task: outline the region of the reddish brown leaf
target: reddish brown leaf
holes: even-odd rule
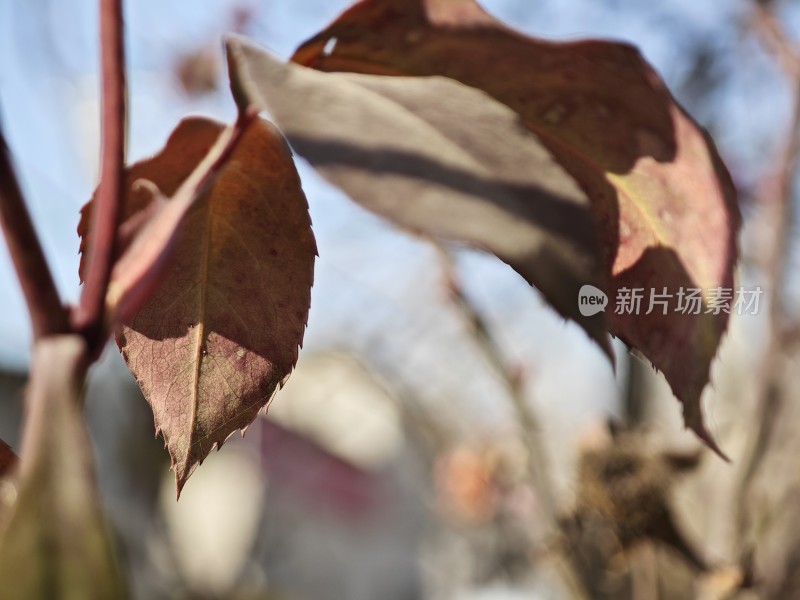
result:
[[[594,222],[588,199],[571,176],[554,159],[537,138],[521,124],[517,114],[480,91],[445,78],[394,78],[347,74],[326,74],[283,62],[241,39],[230,39],[228,47],[233,90],[247,102],[269,109],[295,148],[327,177],[367,208],[416,233],[466,243],[497,255],[537,287],[559,313],[577,321],[610,355],[610,345],[604,315],[582,316],[577,301],[578,292],[584,284],[602,285],[602,271]]]
[[[170,267],[172,255],[185,217],[228,159],[246,130],[258,114],[245,106],[239,114],[235,123],[219,135],[215,143],[174,193],[169,202],[155,184],[147,179],[129,180],[128,184],[151,196],[150,200],[142,202],[144,208],[123,219],[118,231],[117,252],[106,296],[106,320],[113,326],[133,316],[153,293]],[[79,275],[83,283],[83,272],[87,267],[84,251],[88,240],[85,234],[91,220],[94,198],[82,208],[78,231],[81,237]]]
[[[194,469],[215,446],[219,447],[232,432],[247,427],[286,379],[295,364],[308,313],[316,249],[306,203],[290,153],[282,137],[265,121],[257,120],[247,131],[211,186],[188,212],[174,247],[172,265],[157,291],[117,335],[117,342],[154,413],[157,431],[162,433],[172,457],[179,492]],[[129,168],[125,216],[126,220],[147,209],[154,195],[131,184],[142,178],[155,183],[164,196],[172,196],[209,151],[222,131],[222,125],[205,119],[193,118],[181,121],[162,152]],[[85,232],[85,218],[78,230]]]
[[[711,142],[674,101],[665,86],[635,48],[625,44],[596,41],[552,43],[517,34],[484,12],[474,0],[363,0],[344,13],[335,23],[300,47],[292,60],[325,71],[346,71],[392,75],[443,75],[483,90],[516,111],[590,195],[600,226],[612,305],[621,287],[676,291],[681,287],[714,288],[732,286],[739,216],[732,184]],[[686,423],[713,448],[714,444],[703,424],[699,401],[709,376],[709,369],[728,319],[727,314],[694,316],[671,313],[663,317],[658,310],[647,316],[609,314],[611,332],[642,352],[664,374],[683,405]]]
[[[256,112],[245,109],[234,124],[221,133],[214,145],[168,201],[154,183],[146,180],[135,181],[133,185],[148,188],[153,198],[146,209],[128,219],[120,229],[120,235],[124,236],[138,225],[139,215],[144,221],[135,236],[114,265],[106,297],[107,313],[115,324],[133,317],[158,287],[170,268],[175,247],[180,237],[185,218],[196,202],[200,201],[206,188],[216,177],[249,126],[257,116]]]

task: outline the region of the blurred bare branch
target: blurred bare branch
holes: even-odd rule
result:
[[[509,365],[486,320],[464,291],[451,254],[442,245],[434,244],[441,258],[444,281],[453,307],[468,325],[468,329],[476,346],[505,385],[520,425],[522,437],[528,451],[528,465],[532,482],[548,529],[559,536],[563,535],[555,492],[556,488],[550,472],[545,449],[541,439],[541,427],[539,418],[526,396],[522,370]],[[550,556],[569,590],[572,598],[576,600],[589,597],[580,577],[574,570],[574,566],[560,551]]]
[[[756,426],[743,467],[736,498],[736,519],[740,553],[744,557],[748,555],[755,540],[747,539],[752,525],[747,506],[747,502],[754,477],[770,448],[770,441],[781,414],[784,395],[780,388],[786,347],[791,340],[791,332],[797,329],[796,325],[787,324],[784,303],[788,274],[788,266],[792,245],[792,228],[797,216],[796,204],[793,197],[793,184],[800,154],[800,50],[788,36],[768,3],[759,3],[752,13],[752,27],[767,50],[775,57],[793,89],[792,117],[779,155],[761,190],[761,195],[758,203],[764,212],[765,225],[763,231],[767,238],[765,258],[766,284],[769,303],[768,340],[760,369]]]
[[[0,128],[0,228],[3,232],[30,314],[35,338],[67,332],[68,328],[68,318],[66,309],[61,302],[49,267],[29,213],[11,161],[10,151]]]

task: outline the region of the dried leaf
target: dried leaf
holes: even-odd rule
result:
[[[82,414],[83,383],[89,365],[85,341],[78,335],[42,338],[35,346],[31,378],[26,400],[29,411],[24,434],[17,499],[3,525],[3,535],[0,539],[0,589],[5,600],[27,600],[35,598],[104,600],[127,597],[118,571],[108,530],[104,520],[93,474],[91,450]]]
[[[214,446],[219,447],[235,430],[246,428],[268,403],[294,367],[307,319],[316,249],[304,195],[289,150],[280,134],[266,121],[252,123],[210,187],[187,213],[174,247],[171,267],[156,292],[117,334],[117,342],[154,413],[157,432],[162,433],[173,461],[178,491]],[[147,209],[154,195],[131,184],[140,178],[153,182],[165,196],[172,196],[214,145],[223,127],[207,119],[191,118],[180,123],[159,155],[130,167],[124,216],[127,221]],[[87,222],[85,217],[79,230],[85,233]]]
[[[465,243],[492,252],[534,284],[560,313],[579,322],[600,345],[609,350],[604,314],[583,317],[578,311],[577,294],[583,284],[601,285],[599,254],[589,202],[572,177],[553,160],[538,138],[523,126],[515,113],[483,93],[446,78],[393,78],[347,74],[325,74],[281,62],[240,38],[227,42],[233,88],[250,103],[269,109],[297,151],[362,205],[415,232]]]
[[[635,48],[625,44],[596,41],[553,43],[517,34],[489,15],[473,0],[365,0],[354,5],[333,24],[300,47],[292,60],[325,71],[345,71],[391,75],[446,76],[485,91],[517,112],[589,194],[597,217],[609,284],[607,290],[612,301],[622,287],[677,293],[680,288],[731,288],[739,217],[733,186],[711,142],[675,102],[661,81]],[[716,448],[703,423],[699,400],[709,377],[710,365],[728,321],[727,314],[682,315],[671,312],[663,316],[658,307],[650,315],[609,314],[611,332],[642,352],[665,375],[677,397],[683,402],[686,423],[711,446]]]

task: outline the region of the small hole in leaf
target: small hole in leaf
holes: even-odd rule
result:
[[[333,37],[328,40],[323,48],[323,56],[330,56],[334,50],[338,40],[336,37]]]

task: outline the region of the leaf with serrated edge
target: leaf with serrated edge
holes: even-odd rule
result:
[[[211,186],[186,215],[173,254],[172,265],[157,291],[117,334],[117,343],[153,410],[157,431],[161,433],[171,454],[178,491],[214,446],[219,447],[234,431],[246,428],[268,403],[294,367],[307,320],[316,251],[306,200],[289,150],[280,134],[268,123],[258,119],[247,131]],[[141,178],[154,182],[165,197],[171,197],[217,140],[223,126],[207,119],[192,118],[181,121],[160,154],[131,166],[127,173],[128,191],[123,215],[126,221],[147,208],[153,194],[130,185]],[[79,230],[85,232],[87,210]]]
[[[329,179],[365,207],[414,232],[468,244],[495,254],[535,285],[561,314],[578,321],[599,344],[611,351],[603,313],[585,318],[578,311],[577,294],[583,283],[601,285],[601,269],[593,219],[588,200],[572,177],[556,162],[533,133],[527,130],[514,112],[479,91],[445,78],[392,78],[346,74],[325,74],[282,62],[240,38],[227,41],[233,86],[251,103],[268,109],[296,150]]]
[[[733,185],[712,144],[675,102],[660,79],[635,48],[626,44],[590,40],[558,44],[517,34],[486,13],[474,0],[365,0],[352,6],[330,26],[301,46],[292,60],[323,71],[346,71],[389,75],[446,76],[485,91],[517,112],[589,194],[598,222],[609,284],[607,289],[612,308],[619,289],[625,287],[677,293],[680,287],[731,288],[737,252],[736,236],[740,221]],[[727,314],[705,315],[661,314],[658,306],[650,315],[618,315],[609,310],[610,331],[644,354],[664,375],[684,407],[685,422],[711,447],[719,451],[703,423],[699,397],[709,378],[710,367],[728,320]]]

